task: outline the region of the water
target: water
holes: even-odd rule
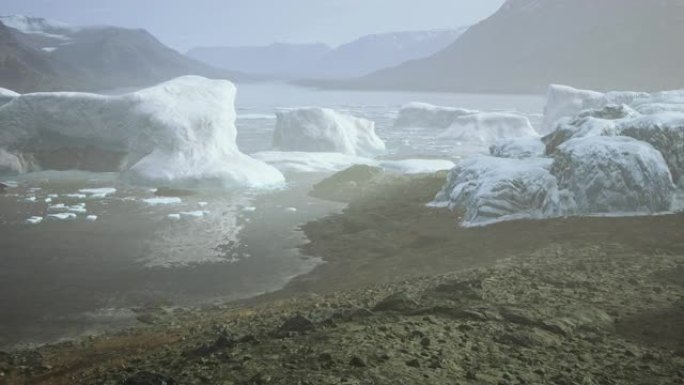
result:
[[[18,344],[46,342],[134,324],[134,315],[129,308],[155,303],[190,305],[243,298],[278,289],[294,276],[311,271],[321,260],[300,255],[296,247],[306,241],[297,228],[300,224],[339,210],[344,206],[307,197],[312,184],[324,178],[325,174],[287,175],[288,187],[273,191],[207,192],[182,198],[182,203],[151,205],[144,201],[153,197],[151,190],[122,185],[114,174],[73,172],[41,172],[14,179],[18,186],[0,197],[0,339],[0,349],[13,347]],[[240,86],[237,101],[238,146],[247,154],[269,149],[275,123],[274,111],[281,107],[310,106],[328,107],[376,121],[378,134],[387,142],[390,158],[428,157],[456,159],[464,152],[455,144],[435,139],[435,132],[396,130],[391,126],[401,105],[415,101],[473,109],[517,111],[527,114],[537,122],[544,100],[538,96],[429,94],[390,92],[345,92],[319,91],[283,85],[260,85]],[[60,203],[70,206],[84,203],[88,214],[99,216],[95,222],[86,221],[84,215],[69,221],[47,220],[37,225],[24,224],[27,217],[49,215],[48,207]],[[80,197],[80,189],[114,187],[116,192],[105,197]],[[169,218],[182,213],[187,213],[180,219]]]

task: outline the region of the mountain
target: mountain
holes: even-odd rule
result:
[[[324,55],[332,50],[329,46],[322,44],[292,44],[277,43],[267,46],[223,47],[202,47],[194,48],[187,52],[188,56],[220,68],[254,74],[278,76],[283,77],[298,77],[307,73],[306,68],[313,62],[317,61]]]
[[[283,78],[313,78],[332,79],[363,76],[383,68],[395,66],[406,61],[430,56],[451,44],[466,30],[465,28],[456,30],[404,32],[368,35],[334,49],[322,44],[275,44],[263,47],[211,47],[195,48],[187,52],[189,56],[218,67],[249,73],[274,75]]]
[[[10,29],[0,22],[0,87],[16,90],[24,92],[42,89],[56,89],[64,86],[63,82],[57,70],[50,61],[46,54],[23,44],[16,38]]]
[[[603,90],[616,89],[651,90],[684,87],[684,52],[681,38],[684,34],[684,0],[507,0],[495,14],[471,28],[450,46],[431,57],[407,63],[347,82],[327,83],[328,87],[473,92],[541,92],[552,82]]]
[[[62,86],[56,88],[74,90],[101,90],[114,88],[147,86],[176,77],[184,75],[199,75],[212,78],[228,78],[235,81],[243,81],[254,80],[254,77],[216,68],[183,55],[163,44],[147,31],[140,29],[130,29],[108,26],[86,27],[75,27],[39,18],[20,16],[2,16],[0,21],[7,25],[16,45],[27,51],[37,54],[30,62],[35,65],[44,62],[50,67]],[[11,79],[0,76],[0,86],[9,86]],[[19,91],[34,90],[34,88],[18,88]],[[49,89],[43,87],[37,89]]]
[[[384,68],[392,67],[411,60],[428,57],[452,44],[468,28],[463,28],[456,30],[447,30],[404,32],[368,35],[346,44],[340,46],[322,57],[310,66],[309,77],[318,78],[344,78],[362,76]]]

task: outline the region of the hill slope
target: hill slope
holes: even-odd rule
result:
[[[336,84],[341,87],[474,92],[542,92],[549,83],[559,83],[604,90],[611,89],[651,90],[684,87],[684,52],[681,38],[684,34],[684,1],[680,0],[508,0],[494,15],[472,27],[451,46],[430,58],[411,62],[355,80]]]

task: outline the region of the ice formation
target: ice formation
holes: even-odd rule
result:
[[[16,98],[20,96],[20,94],[10,90],[3,88],[0,87],[0,107],[10,102]]]
[[[178,204],[182,203],[182,199],[177,197],[155,197],[153,198],[143,199],[143,202],[147,204],[152,206],[167,205]]]
[[[386,161],[382,161],[378,163],[378,166],[386,170],[402,174],[413,174],[434,173],[440,171],[450,170],[455,167],[455,163],[449,160],[437,159],[404,159],[406,160]]]
[[[498,140],[494,145],[490,146],[490,154],[493,156],[503,158],[514,158],[518,159],[544,157],[546,147],[540,138],[534,137],[529,137],[527,138],[519,138]]]
[[[528,159],[524,160],[479,156],[464,160],[457,165],[449,174],[445,185],[432,204],[434,206],[445,206],[462,215],[462,224],[467,226],[483,225],[502,220],[526,218],[543,218],[557,216],[561,212],[560,203],[560,195],[556,180],[549,171],[551,159]]]
[[[394,124],[395,128],[416,128],[439,129],[445,129],[451,126],[456,119],[461,116],[472,114],[478,112],[471,110],[458,108],[437,106],[425,103],[414,102],[406,105],[401,108]]]
[[[0,108],[0,147],[15,155],[30,154],[34,162],[22,172],[37,169],[83,169],[95,171],[119,171],[127,181],[144,184],[194,187],[201,185],[224,188],[237,186],[264,187],[284,182],[284,176],[273,167],[245,155],[238,150],[236,143],[235,112],[234,108],[235,88],[231,82],[223,80],[211,80],[195,76],[185,76],[129,94],[113,96],[69,92],[24,94]]]
[[[35,225],[36,224],[40,224],[44,219],[43,217],[37,216],[33,216],[29,218],[26,221],[27,224],[31,224]]]
[[[451,126],[442,133],[440,137],[456,140],[462,142],[486,145],[490,145],[494,143],[498,140],[525,137],[538,137],[539,135],[533,127],[527,117],[518,114],[497,112],[481,112],[462,116],[455,119]]]
[[[331,172],[340,171],[356,164],[372,164],[376,163],[372,159],[339,153],[321,152],[279,151],[266,151],[252,154],[253,157],[273,166],[282,172],[297,172],[301,173],[316,172]]]
[[[560,146],[555,154],[551,172],[557,178],[559,189],[568,191],[570,198],[565,207],[565,212],[577,214],[616,213],[624,212],[633,213],[655,213],[669,210],[673,200],[674,187],[669,169],[661,153],[647,143],[627,137],[616,137],[593,136],[584,138],[573,139]]]
[[[342,114],[330,109],[312,107],[281,110],[277,112],[277,121],[273,141],[273,149],[283,151],[328,152],[335,152],[357,156],[371,156],[381,154],[386,150],[385,143],[376,135],[374,122],[364,119]]]

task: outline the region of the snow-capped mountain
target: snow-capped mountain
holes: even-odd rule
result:
[[[551,83],[570,84],[597,89],[627,89],[648,90],[684,87],[684,52],[681,48],[684,31],[684,0],[508,0],[495,14],[471,28],[446,49],[429,58],[407,63],[349,82],[338,82],[336,86],[357,88],[454,91],[469,92],[542,92]]]
[[[243,81],[251,78],[240,74],[215,68],[185,56],[163,44],[147,31],[140,29],[130,29],[108,26],[77,27],[40,18],[21,16],[1,16],[0,22],[6,25],[8,31],[16,45],[22,49],[33,53],[33,59],[24,61],[28,66],[41,62],[47,62],[59,79],[60,89],[81,90],[98,90],[122,87],[132,87],[150,85],[182,75],[199,75],[217,78],[229,78],[235,81]],[[46,90],[55,88],[42,88],[38,82],[35,86],[14,89],[20,91]],[[0,87],[10,88],[11,79],[1,76]],[[0,64],[1,74],[3,64]]]
[[[210,47],[196,48],[189,51],[188,55],[194,58],[219,67],[248,73],[267,74],[288,78],[318,78],[329,79],[362,76],[384,68],[391,67],[407,61],[429,56],[452,44],[467,28],[455,30],[419,31],[378,34],[365,36],[334,49],[322,44],[299,45],[295,44],[275,44],[263,47]]]

